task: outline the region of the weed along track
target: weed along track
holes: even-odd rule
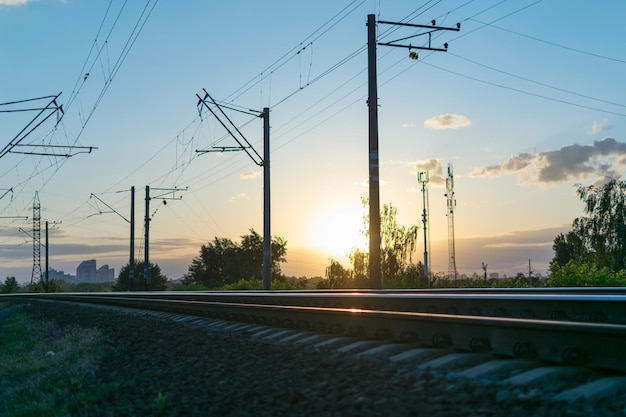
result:
[[[246,293],[136,293],[24,295],[11,298],[11,304],[21,306],[14,314],[38,317],[82,329],[96,329],[101,335],[101,352],[97,368],[85,385],[73,388],[94,394],[85,396],[81,415],[107,415],[87,410],[97,410],[118,415],[216,415],[436,415],[508,415],[589,415],[591,409],[598,415],[623,415],[626,405],[626,367],[621,349],[625,334],[624,318],[615,303],[623,294],[600,295],[552,293],[534,294],[522,309],[523,294],[469,293],[448,294],[404,293],[279,293],[250,292]],[[552,308],[565,313],[568,319],[546,318],[550,313],[542,301],[550,300]],[[584,300],[575,312],[569,309],[574,296]],[[508,306],[507,314],[494,315],[499,305]],[[536,317],[518,317],[519,312],[532,310]],[[425,312],[431,305],[443,310]]]

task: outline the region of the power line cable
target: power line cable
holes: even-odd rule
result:
[[[490,27],[513,34],[518,36],[523,37],[555,47],[579,53],[586,55],[619,63],[626,64],[626,60],[621,59],[595,53],[571,47],[542,39],[498,26],[493,24],[493,22],[487,23],[471,18],[467,20],[471,20],[486,26]]]
[[[437,69],[465,78],[485,84],[508,90],[513,91],[527,95],[565,104],[581,108],[583,108],[600,112],[620,116],[626,116],[626,113],[621,113],[576,103],[569,101],[543,95],[512,87],[507,86],[493,82],[484,80],[447,69],[425,62],[421,62],[424,64]]]

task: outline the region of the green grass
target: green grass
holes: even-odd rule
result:
[[[156,374],[155,369],[147,369],[129,378],[122,377],[112,381],[103,381],[98,375],[98,371],[105,352],[104,346],[108,344],[107,338],[97,329],[80,327],[76,325],[60,325],[54,322],[40,319],[27,313],[23,305],[0,302],[0,417],[53,417],[81,415],[98,416],[134,416],[145,415],[143,402],[129,403],[126,396],[120,394],[154,379]],[[159,391],[154,393],[152,411],[156,415],[165,415],[167,411],[167,393]]]
[[[35,320],[18,307],[13,307],[7,303],[1,303],[0,308],[0,415],[8,417],[35,416],[59,416],[72,415],[75,410],[82,409],[99,400],[101,388],[93,382],[102,352],[103,337],[97,329],[86,329],[75,326],[62,327],[52,322]]]

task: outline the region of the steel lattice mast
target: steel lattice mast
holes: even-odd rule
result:
[[[454,227],[454,210],[456,206],[456,200],[454,196],[454,190],[453,169],[452,164],[448,164],[448,175],[446,179],[446,189],[447,205],[448,231],[448,248],[449,256],[448,279],[452,279],[456,287],[457,274],[455,248]]]
[[[31,284],[40,282],[42,277],[41,264],[41,207],[38,192],[35,192],[33,207],[33,266],[31,278]]]

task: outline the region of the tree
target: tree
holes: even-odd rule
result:
[[[10,276],[12,277],[7,277],[4,282],[4,284],[0,284],[0,293],[9,294],[16,293],[20,292],[20,286],[14,276]]]
[[[201,247],[199,256],[193,259],[183,279],[185,285],[199,284],[211,288],[221,287],[225,285],[237,283],[241,280],[262,280],[263,261],[263,238],[254,229],[250,229],[248,234],[241,237],[241,244],[234,243],[231,239],[215,237],[213,241]],[[271,241],[272,269],[272,280],[280,280],[284,278],[280,267],[280,262],[286,262],[286,240],[280,237],[273,237]]]
[[[351,272],[343,267],[339,262],[333,259],[330,259],[330,265],[327,267],[325,272],[326,280],[322,281],[318,284],[318,289],[339,289],[348,288],[352,287]]]
[[[565,234],[561,233],[554,239],[553,248],[555,254],[552,262],[556,262],[558,265],[563,266],[567,264],[570,260],[574,260],[588,262],[589,260],[588,252],[584,245],[584,240],[576,231],[572,230]]]
[[[577,185],[577,194],[584,204],[584,210],[587,216],[576,218],[572,224],[573,230],[566,235],[561,234],[555,238],[553,246],[555,253],[553,262],[562,267],[572,260],[581,263],[591,263],[598,268],[606,267],[613,271],[623,270],[626,266],[626,181],[619,181],[611,179],[603,185],[595,185],[587,186]]]
[[[34,293],[42,293],[46,292],[45,284],[44,279],[40,279],[38,282],[32,283],[27,286],[27,291]],[[47,293],[63,292],[62,291],[61,283],[51,278],[48,282],[48,288]]]
[[[232,276],[236,266],[236,254],[237,246],[229,239],[217,237],[206,245],[202,245],[199,256],[193,259],[187,273],[183,278],[184,284],[201,284],[209,288],[214,288],[229,283],[235,283],[238,279],[231,280],[226,277]]]
[[[418,226],[414,225],[407,228],[403,226],[399,226],[397,222],[397,208],[390,204],[384,204],[381,211],[380,220],[381,256],[381,269],[383,285],[387,282],[398,278],[403,274],[406,267],[412,263],[412,255],[417,244]],[[364,213],[364,233],[368,238],[369,224],[369,215]],[[364,207],[368,207],[368,199],[363,196],[362,201]]]
[[[385,204],[381,211],[381,269],[383,285],[389,287],[406,288],[415,285],[425,285],[424,274],[417,271],[412,261],[412,254],[415,250],[417,242],[418,226],[403,227],[397,224],[397,208],[390,204]],[[326,276],[341,277],[344,272],[348,275],[349,279],[343,279],[355,288],[369,288],[368,274],[369,254],[355,247],[348,256],[352,264],[352,270],[343,268],[336,260],[332,259],[326,270]],[[363,214],[364,226],[363,233],[368,237],[369,223],[369,215]],[[344,287],[333,287],[330,282],[323,282],[319,284],[324,288],[346,288]],[[362,197],[362,204],[367,208],[368,200]]]
[[[591,263],[581,263],[571,259],[569,262],[562,266],[555,262],[551,264],[549,277],[546,282],[546,286],[551,287],[570,287],[593,286],[626,286],[626,270],[613,271],[607,267],[598,267]]]
[[[352,264],[352,271],[354,283],[355,288],[368,288],[369,284],[368,274],[369,262],[369,257],[368,253],[363,251],[358,248],[354,248],[348,256]]]
[[[160,267],[157,264],[149,263],[149,273],[150,281],[147,285],[144,281],[144,261],[136,260],[134,266],[134,281],[131,288],[129,276],[130,266],[128,263],[122,267],[116,280],[112,287],[112,291],[124,291],[165,290],[167,287],[167,277],[161,273]]]

